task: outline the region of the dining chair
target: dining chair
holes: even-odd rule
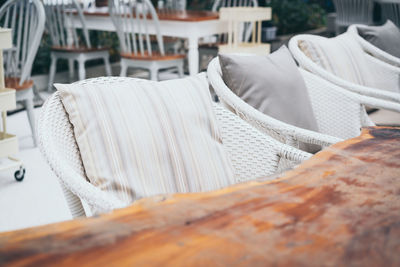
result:
[[[69,77],[71,81],[74,77],[74,63],[78,62],[78,79],[81,80],[85,79],[86,75],[85,65],[86,61],[100,59],[104,60],[106,75],[111,76],[111,69],[109,61],[109,53],[107,47],[93,47],[90,41],[89,34],[87,29],[83,12],[80,5],[74,0],[42,0],[45,8],[47,29],[52,43],[50,58],[51,56],[51,61],[48,88],[48,92],[52,91],[58,60],[63,59],[68,61],[69,69]],[[82,34],[80,34],[74,25],[73,16],[77,16],[82,29]]]
[[[304,129],[285,123],[263,113],[253,107],[238,96],[227,86],[223,79],[221,66],[218,57],[212,60],[208,68],[207,73],[210,84],[213,89],[222,103],[243,119],[261,131],[267,134],[281,142],[295,147],[300,148],[305,144],[318,145],[324,148],[342,140],[354,137],[359,135],[361,127],[370,126],[374,125],[366,113],[365,106],[385,109],[394,111],[400,113],[400,104],[371,97],[364,96],[351,92],[333,84],[303,69],[299,69],[307,87],[313,112],[318,126],[319,132]]]
[[[185,0],[160,0],[158,1],[157,2],[157,13],[160,14],[170,15],[178,13],[183,12],[186,10],[187,6],[187,1]],[[163,36],[163,40],[166,53],[170,52],[174,54],[178,54],[182,52],[179,51],[185,51],[185,39],[175,37]],[[153,35],[152,41],[157,41]]]
[[[157,7],[158,11],[164,10],[165,11],[182,11],[186,10],[187,2],[186,0],[159,0],[157,3]]]
[[[219,45],[226,44],[228,41],[228,34],[220,34],[203,38],[200,42],[199,48],[200,56],[200,69],[206,69],[209,63],[217,54]],[[258,0],[214,0],[211,11],[214,12],[218,12],[221,8],[230,7],[258,7]],[[250,40],[252,34],[252,30],[253,24],[248,22],[239,24],[239,41],[246,42]]]
[[[349,25],[354,24],[364,24],[369,25],[373,24],[373,12],[374,0],[333,0],[336,12],[335,29],[337,35],[344,31]]]
[[[361,47],[357,43],[357,48],[354,47],[354,39],[350,33],[346,32],[335,38],[341,37],[340,42],[334,46],[337,51],[331,50],[330,54],[335,54],[335,64],[329,63],[324,63],[325,68],[315,62],[310,58],[311,54],[305,52],[299,47],[303,43],[310,43],[312,46],[318,42],[330,40],[322,36],[303,34],[292,37],[289,42],[289,49],[301,68],[305,69],[340,87],[356,93],[362,95],[384,100],[400,103],[400,85],[398,81],[400,73],[400,68],[389,64],[363,51]],[[359,70],[361,67],[368,70],[368,76]],[[328,58],[326,54],[320,58],[322,59]],[[349,64],[348,59],[352,60],[353,64]],[[351,45],[353,49],[346,49]],[[351,80],[347,78],[352,77],[354,78]],[[374,86],[367,84],[374,83]],[[342,52],[345,48],[345,53]],[[346,79],[344,75],[348,76]]]
[[[125,205],[114,196],[89,183],[86,178],[79,150],[74,136],[73,127],[69,120],[60,98],[59,92],[56,92],[48,98],[42,109],[38,123],[39,148],[59,180],[69,207],[74,218],[84,216],[91,216],[93,210],[99,213],[107,212]],[[232,163],[235,181],[238,183],[272,175],[282,171],[281,161],[289,161],[292,167],[311,157],[312,155],[281,143],[256,129],[219,104],[213,102],[213,107],[221,133],[224,148]],[[77,82],[83,84],[102,84],[107,85],[111,88],[121,82],[133,79],[125,77],[100,77]],[[139,83],[148,83],[153,82],[143,79],[135,79]],[[207,86],[201,89],[208,90]]]
[[[12,40],[13,48],[4,51],[5,87],[16,89],[16,101],[22,103],[26,109],[33,137],[34,145],[37,144],[35,132],[35,128],[34,105],[33,101],[34,97],[33,88],[34,84],[31,78],[31,73],[33,64],[40,42],[44,30],[45,22],[44,11],[43,6],[39,0],[8,0],[0,9],[0,23],[1,27],[12,29]]]
[[[228,28],[228,39],[226,44],[219,44],[219,53],[245,53],[261,55],[268,55],[270,52],[270,45],[267,43],[262,43],[261,41],[262,21],[266,21],[271,19],[271,9],[264,7],[225,7],[220,9],[220,20],[227,21],[229,25]],[[240,38],[240,27],[243,23],[247,23],[251,26],[250,30],[252,31],[252,41],[245,40]]]
[[[158,80],[158,74],[161,69],[176,69],[180,77],[183,77],[183,66],[185,55],[179,54],[167,54],[164,49],[164,43],[160,29],[158,16],[152,3],[148,0],[137,1],[133,0],[126,1],[122,0],[109,0],[109,10],[112,21],[116,29],[121,48],[121,71],[120,76],[126,76],[129,67],[149,70],[151,80]],[[156,37],[156,42],[152,42],[152,35]],[[151,28],[154,32],[150,32]]]

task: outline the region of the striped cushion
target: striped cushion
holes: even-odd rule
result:
[[[202,74],[191,78],[161,82],[154,82],[134,80],[115,83],[113,87],[100,84],[75,84],[69,85],[55,84],[72,124],[88,180],[96,186],[115,195],[127,204],[139,198],[161,194],[207,191],[221,188],[234,183],[233,174],[230,162],[225,153],[214,113],[206,76]]]
[[[362,50],[358,43],[346,33],[333,38],[321,38],[310,40],[301,40],[299,43],[299,48],[314,62],[329,72],[345,80],[361,85],[375,87],[376,85],[372,72],[368,67],[368,65]]]

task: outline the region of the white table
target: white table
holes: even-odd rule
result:
[[[177,12],[159,13],[161,35],[165,36],[183,38],[188,40],[188,64],[190,76],[199,73],[199,57],[198,44],[200,38],[210,36],[216,34],[226,33],[228,30],[228,24],[224,21],[220,21],[218,13],[214,12],[200,11],[175,11]],[[91,30],[110,31],[116,31],[107,10],[108,9],[95,9],[84,12],[87,29]],[[66,25],[72,25],[77,28],[83,27],[82,26],[79,19],[76,14],[73,18],[74,21],[67,21]],[[149,30],[150,33],[155,33],[155,29],[150,27]],[[70,38],[72,45],[72,38]]]

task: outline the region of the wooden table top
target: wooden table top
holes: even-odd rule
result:
[[[219,12],[201,11],[186,10],[184,11],[179,11],[157,12],[160,21],[161,20],[180,21],[193,22],[213,20],[219,20]],[[85,16],[109,16],[108,10],[103,8],[95,9],[91,11],[85,11],[83,12]]]
[[[265,182],[252,182],[209,193],[175,195],[165,198],[144,199],[127,208],[94,218],[77,220],[0,234],[0,266],[51,266],[142,266],[146,265],[171,266],[266,266],[270,265],[289,266],[340,266],[344,265],[361,266],[400,266],[400,128],[369,128],[364,130],[361,136],[329,147],[295,169],[286,173],[277,180]]]

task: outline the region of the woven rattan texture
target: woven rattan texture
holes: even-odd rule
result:
[[[38,135],[40,149],[58,178],[64,190],[66,199],[73,216],[77,217],[85,215],[81,202],[88,204],[91,213],[95,214],[109,211],[124,206],[119,200],[95,187],[88,182],[85,175],[82,162],[71,124],[57,92],[56,91],[46,102],[42,109],[39,120]],[[214,106],[217,119],[220,125],[223,142],[234,169],[236,182],[242,182],[270,175],[281,170],[282,160],[286,163],[285,168],[290,167],[310,157],[311,155],[280,143],[250,125],[225,108],[215,103]],[[116,77],[102,77],[78,82],[83,83],[103,83],[113,87],[130,78]],[[136,80],[140,82],[152,82],[144,80]]]

